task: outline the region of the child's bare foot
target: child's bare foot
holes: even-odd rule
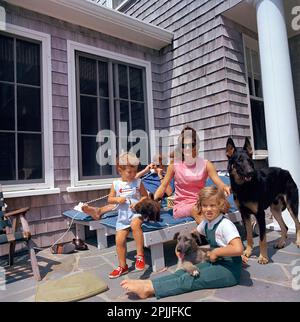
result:
[[[82,211],[87,214],[91,216],[94,220],[99,220],[102,215],[107,212],[112,211],[115,207],[117,205],[111,204],[109,204],[99,208],[95,207],[91,207],[86,204],[85,203],[82,207]]]
[[[85,203],[82,207],[82,211],[87,214],[91,216],[94,220],[99,220],[101,216],[101,208],[91,207],[86,204]]]
[[[127,292],[131,292],[136,294],[137,295],[142,299],[143,299],[154,296],[154,290],[153,285],[151,280],[123,280],[120,284]]]

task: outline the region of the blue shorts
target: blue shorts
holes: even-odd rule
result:
[[[141,214],[130,211],[123,211],[120,213],[119,211],[118,218],[116,224],[116,231],[122,230],[130,228],[132,220],[135,218],[140,218],[142,217]]]

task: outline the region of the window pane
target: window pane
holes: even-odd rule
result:
[[[79,57],[79,70],[80,92],[81,94],[85,94],[96,95],[97,93],[97,84],[96,65],[96,61],[85,57]]]
[[[107,99],[101,99],[100,102],[100,119],[101,129],[110,129],[110,122],[109,105],[109,100]]]
[[[110,164],[106,164],[101,166],[101,175],[112,175],[112,166]],[[109,159],[110,161],[110,162],[107,163],[111,163],[111,157],[110,159],[109,157],[109,151],[105,151],[104,153],[104,157],[105,159]],[[101,145],[106,143],[108,141],[107,137],[104,141],[104,143],[101,143]],[[110,149],[110,156],[112,152]]]
[[[248,77],[248,81],[249,91],[250,95],[254,95],[253,89],[252,86],[253,88],[252,83],[252,78]]]
[[[261,75],[260,64],[259,56],[258,52],[254,51],[256,50],[251,50],[252,58],[253,73],[259,75]]]
[[[41,131],[41,106],[40,89],[38,88],[27,87],[21,86],[17,86],[17,108],[18,126],[18,130],[27,131]]]
[[[128,102],[126,101],[120,101],[120,122],[125,122],[127,125],[127,134],[129,133],[130,129],[129,115],[129,111]]]
[[[122,65],[118,65],[118,69],[119,85],[119,94],[120,98],[128,98],[128,90],[127,73],[127,66]]]
[[[81,126],[81,133],[84,134],[97,134],[98,130],[97,111],[97,98],[93,97],[80,96],[80,104]]]
[[[99,171],[99,166],[96,160],[96,153],[98,148],[98,144],[96,141],[96,137],[83,137],[81,138],[82,144],[82,170],[83,176],[96,176],[100,174]]]
[[[247,67],[247,71],[249,76],[252,76],[251,65],[250,49],[246,47],[246,55]]]
[[[11,38],[0,35],[0,80],[7,81],[14,81],[14,65],[13,61],[14,57],[13,48],[13,39]]]
[[[132,101],[131,106],[132,124],[132,130],[136,130],[136,129],[145,131],[146,127],[145,126],[145,117],[144,104],[142,103],[133,103]]]
[[[98,68],[99,70],[99,95],[104,97],[108,97],[109,96],[108,87],[108,64],[105,62],[99,62]]]
[[[256,150],[267,150],[267,146],[266,131],[265,123],[264,106],[263,102],[258,101],[254,100],[251,100],[251,109],[252,121],[254,140],[254,145]]]
[[[130,95],[132,100],[144,101],[143,86],[143,73],[141,69],[131,67],[129,68],[130,82]]]
[[[33,179],[40,179],[43,177],[42,172],[42,148],[41,135],[37,134],[18,134],[18,160],[19,178],[20,180]]]
[[[0,133],[0,181],[12,180],[16,180],[15,156],[15,135],[11,133]]]
[[[261,80],[257,79],[254,79],[255,92],[255,96],[263,98],[261,97],[263,97],[262,90],[262,84]]]
[[[22,40],[16,40],[17,56],[17,82],[19,83],[35,85],[40,85],[40,45],[32,43]]]
[[[126,132],[124,128],[120,134],[118,135],[121,140],[120,142],[121,146],[121,151],[119,151],[119,153],[129,151],[130,147],[131,147],[131,143],[128,142],[128,136],[130,131],[131,131],[130,127],[129,116],[129,111],[128,102],[126,101],[121,101],[120,104],[120,122],[124,122],[127,129],[127,131]],[[123,123],[122,127],[124,125]]]
[[[14,87],[13,85],[5,84],[0,83],[0,130],[13,130],[15,129],[14,104]]]

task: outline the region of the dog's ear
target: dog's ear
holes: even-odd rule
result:
[[[178,232],[174,234],[173,240],[177,240],[178,237],[180,233]]]
[[[200,235],[198,232],[195,231],[191,233],[191,236],[195,239],[196,243],[200,246],[202,245]]]
[[[232,156],[236,150],[236,148],[234,143],[232,139],[233,138],[228,138],[226,145],[226,154],[229,159]]]
[[[142,212],[141,211],[142,202],[141,204],[140,202],[134,206],[134,210],[138,213]]]
[[[243,145],[243,151],[244,149],[251,158],[252,158],[253,152],[253,150],[250,142],[247,136],[245,139],[244,147]]]

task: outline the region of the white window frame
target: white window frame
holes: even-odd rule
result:
[[[114,9],[118,11],[125,5],[125,4],[129,2],[129,0],[124,0],[124,1],[120,3],[121,4]]]
[[[51,65],[51,38],[49,34],[44,33],[7,23],[4,31],[14,36],[20,36],[30,40],[30,39],[41,42],[41,49],[42,53],[41,58],[41,63],[42,77],[41,81],[42,101],[42,110],[43,134],[42,134],[44,145],[43,157],[44,161],[44,177],[45,181],[41,183],[37,183],[2,185],[5,198],[16,197],[50,194],[60,193],[60,188],[54,188],[54,172],[53,149],[53,138],[52,115],[52,88]]]
[[[251,98],[257,100],[264,102],[264,99],[255,96],[251,96],[248,84],[248,71],[247,66],[246,47],[247,47],[254,50],[259,54],[259,48],[258,41],[255,39],[248,36],[244,34],[242,34],[243,42],[244,59],[245,65],[245,73],[247,86],[248,106],[250,122],[250,128],[251,138],[252,142],[254,142],[254,138],[252,121],[251,104]],[[255,150],[254,148],[254,144],[252,144],[253,148],[253,159],[255,160],[259,160],[266,159],[268,156],[268,150]],[[253,89],[254,88],[254,84],[252,84]]]
[[[110,188],[114,178],[83,180],[79,180],[78,164],[78,144],[77,121],[77,105],[75,55],[76,51],[80,51],[84,53],[91,54],[96,56],[103,57],[130,64],[145,68],[146,82],[146,104],[148,113],[147,117],[148,123],[148,129],[150,149],[150,155],[153,155],[155,144],[152,144],[154,139],[150,134],[154,127],[153,105],[152,88],[151,62],[95,47],[68,40],[67,43],[68,67],[68,85],[69,107],[69,123],[70,145],[70,163],[71,167],[70,171],[71,179],[71,186],[67,187],[68,192],[84,191],[104,189]]]
[[[127,3],[131,0],[124,0],[115,8],[113,8],[113,0],[106,0],[106,5],[107,7],[118,11],[119,10]]]

